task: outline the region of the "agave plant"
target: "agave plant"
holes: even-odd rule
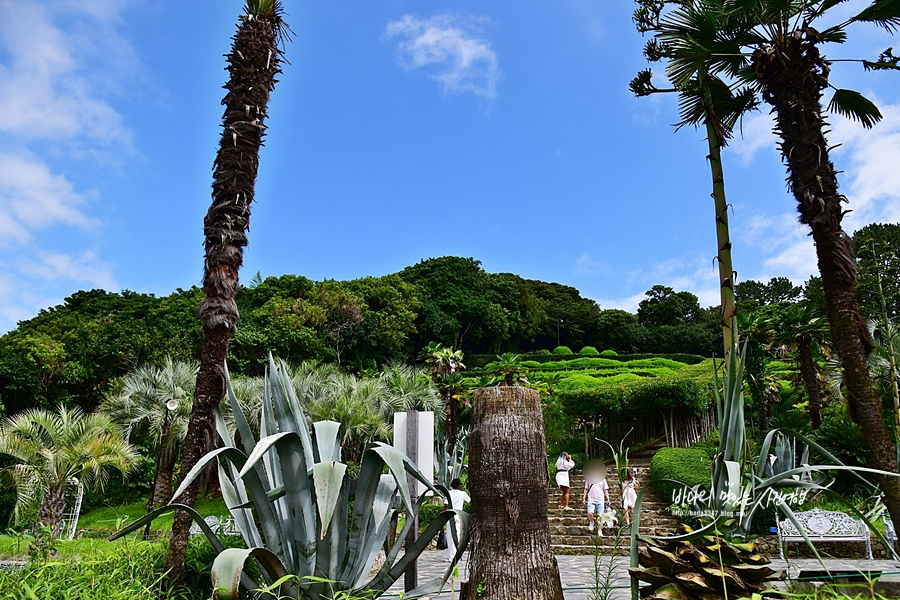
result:
[[[767,567],[768,559],[756,553],[749,533],[754,516],[761,507],[774,505],[794,524],[821,563],[821,558],[794,514],[792,506],[802,494],[814,491],[844,500],[828,488],[827,472],[844,470],[874,489],[858,472],[863,471],[875,473],[874,469],[846,466],[818,444],[794,432],[771,430],[765,437],[756,460],[752,458],[745,440],[743,376],[745,350],[739,353],[736,348],[727,356],[721,392],[717,380],[716,391],[717,414],[720,437],[717,453],[712,463],[710,487],[706,489],[692,488],[692,514],[701,515],[697,530],[684,526],[676,535],[668,536],[661,532],[653,536],[638,536],[638,523],[644,489],[639,492],[632,523],[631,568],[633,598],[637,600],[639,580],[650,584],[640,595],[671,598],[703,598],[710,594],[740,597],[762,590],[773,578],[784,576]],[[858,508],[846,501],[848,511],[864,521],[884,543],[884,538],[871,524],[872,513],[863,515]],[[809,464],[811,451],[822,460],[822,464]],[[638,541],[645,545],[639,550]]]
[[[451,448],[447,436],[439,431],[435,443],[434,461],[435,471],[435,478],[438,484],[449,489],[453,480],[461,477],[463,472],[467,468],[466,461],[468,453],[468,442],[469,430],[466,426],[457,431],[457,444]]]
[[[189,473],[172,498],[177,498],[211,462],[217,462],[223,497],[247,547],[226,549],[195,509],[176,503],[157,509],[113,535],[110,539],[119,538],[166,512],[182,509],[190,514],[219,553],[212,566],[212,580],[217,599],[237,599],[241,590],[276,589],[279,597],[309,600],[332,598],[337,592],[362,593],[378,596],[389,588],[421,553],[446,523],[451,522],[451,531],[459,540],[457,553],[443,577],[430,581],[406,594],[409,599],[438,591],[446,582],[468,541],[468,514],[448,508],[439,516],[401,557],[401,543],[416,520],[408,517],[396,543],[387,542],[398,508],[413,516],[427,497],[415,501],[411,498],[407,475],[425,484],[432,493],[450,499],[446,487],[433,485],[406,456],[389,446],[378,442],[364,452],[355,493],[352,503],[346,463],[341,462],[340,423],[320,420],[309,427],[285,364],[270,359],[260,408],[259,438],[257,442],[226,376],[228,397],[238,435],[230,435],[221,411],[217,411],[217,430],[223,446],[205,455]],[[384,551],[385,563],[370,576],[379,551]],[[252,556],[258,568],[247,570],[244,565]],[[461,523],[461,531],[455,531],[455,522]]]

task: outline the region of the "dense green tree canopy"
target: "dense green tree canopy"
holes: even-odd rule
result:
[[[525,353],[557,347],[557,340],[577,352],[586,345],[622,353],[689,353],[707,356],[720,353],[721,331],[716,325],[718,308],[701,309],[696,295],[657,284],[648,290],[636,315],[620,309],[605,310],[571,286],[523,278],[511,273],[487,273],[474,258],[446,257],[424,260],[395,274],[344,281],[314,281],[302,276],[256,277],[236,295],[241,319],[230,348],[229,367],[233,374],[262,375],[269,351],[296,365],[306,360],[336,363],[339,348],[342,366],[352,372],[373,370],[395,361],[414,362],[428,342],[438,342],[471,354]],[[161,363],[167,354],[178,360],[197,360],[201,335],[195,311],[203,294],[194,287],[162,297],[131,292],[80,291],[0,337],[0,399],[10,415],[31,407],[54,408],[60,403],[92,411],[121,376],[143,363]],[[880,272],[890,312],[900,311],[900,225],[873,225],[860,230],[855,237],[864,305],[871,315],[878,308],[876,274]],[[801,290],[784,277],[738,283],[736,291],[742,314],[767,313],[783,304],[798,301]],[[812,305],[821,305],[821,282],[815,277],[802,288],[802,294]]]
[[[637,315],[640,323],[649,326],[673,326],[704,320],[697,296],[687,291],[675,292],[673,288],[661,285],[655,285],[645,293],[646,298],[640,302]]]
[[[761,307],[774,304],[795,302],[802,296],[803,290],[800,286],[795,286],[787,277],[773,277],[766,283],[754,280],[747,280],[738,283],[735,288],[735,293],[739,311],[745,314],[749,314]]]
[[[863,311],[869,316],[881,316],[881,296],[879,290],[879,279],[883,291],[885,306],[889,317],[900,316],[900,224],[870,224],[853,234],[853,244],[859,270],[859,281],[857,292]]]

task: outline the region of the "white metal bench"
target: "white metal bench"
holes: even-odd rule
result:
[[[817,508],[808,511],[793,513],[811,542],[865,542],[867,558],[873,559],[870,533],[865,523],[842,512],[834,511],[827,511]],[[804,537],[789,519],[777,520],[779,544],[779,557],[784,560],[784,549],[787,542],[805,542]]]
[[[893,551],[897,540],[897,536],[895,528],[893,524],[892,520],[885,515],[882,515],[882,519],[885,527],[885,538],[888,543],[890,550]]]

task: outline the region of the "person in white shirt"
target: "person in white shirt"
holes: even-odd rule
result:
[[[556,472],[555,479],[557,484],[561,489],[561,494],[558,508],[567,510],[571,509],[569,505],[570,486],[569,471],[576,465],[568,453],[562,452],[556,462]]]
[[[465,492],[461,490],[461,480],[457,478],[451,482],[450,497],[451,507],[456,510],[463,510],[465,502],[471,502],[470,496]],[[446,530],[447,548],[445,551],[445,560],[451,563],[456,553],[456,546],[452,531],[448,525]],[[462,526],[460,518],[454,516],[457,534],[459,535]]]
[[[609,501],[609,486],[605,478],[595,482],[585,481],[584,500],[587,506],[589,526],[589,531],[594,532],[594,516],[595,512],[599,517],[605,510],[606,503]]]

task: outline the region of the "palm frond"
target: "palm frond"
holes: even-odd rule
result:
[[[872,127],[882,119],[883,117],[876,105],[856,91],[844,89],[837,89],[828,105],[828,110],[842,115],[846,117],[859,122],[867,129]]]
[[[900,30],[900,0],[875,0],[872,4],[852,18],[851,21],[862,22],[870,22],[882,27],[891,33]]]
[[[875,70],[900,70],[900,57],[893,55],[893,47],[890,47],[880,54],[878,61],[874,62],[864,60],[862,61],[865,71]]]

